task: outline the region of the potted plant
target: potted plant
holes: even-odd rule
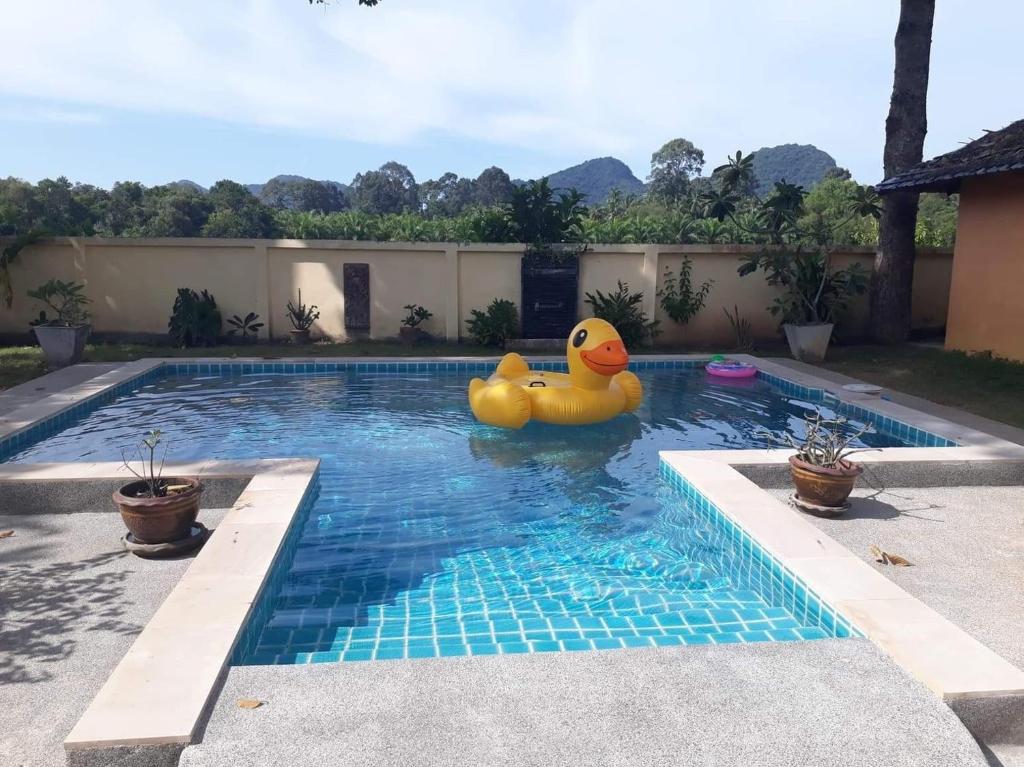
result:
[[[872,428],[868,425],[854,430],[845,417],[824,418],[818,410],[805,416],[805,435],[800,442],[788,433],[784,439],[772,438],[796,450],[796,454],[789,458],[790,470],[796,492],[794,500],[797,506],[805,510],[820,513],[839,513],[847,508],[847,501],[864,466],[849,460],[851,454],[874,449],[849,447]]]
[[[404,307],[408,313],[402,320],[402,326],[400,329],[400,338],[403,343],[412,345],[429,337],[429,334],[418,326],[424,321],[431,318],[434,315],[424,307],[416,304],[411,304]]]
[[[233,337],[237,336],[241,343],[254,343],[257,339],[259,330],[264,327],[264,323],[258,321],[260,316],[254,312],[250,312],[244,317],[235,315],[228,319],[227,323],[231,326],[231,330],[228,331],[228,335]]]
[[[88,322],[89,314],[85,307],[91,300],[83,295],[84,285],[52,279],[36,289],[27,292],[28,296],[41,302],[54,314],[49,316],[46,310],[40,311],[38,318],[31,323],[35,336],[41,346],[49,368],[58,368],[77,363],[81,360],[85,344],[92,327]]]
[[[156,459],[157,449],[162,440],[162,434],[158,429],[147,433],[135,449],[142,471],[136,471],[131,465],[126,451],[122,451],[123,464],[137,479],[124,485],[112,495],[135,544],[159,544],[180,541],[189,538],[198,513],[203,486],[198,479],[187,477],[163,478],[162,473],[167,451],[166,445],[158,465]]]
[[[305,345],[310,343],[310,328],[314,321],[318,319],[320,314],[316,305],[307,306],[301,302],[301,290],[298,290],[298,303],[294,304],[289,300],[287,307],[287,315],[293,326],[293,330],[290,331],[292,342],[298,345]]]

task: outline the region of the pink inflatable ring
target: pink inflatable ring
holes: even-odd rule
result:
[[[758,370],[755,366],[731,360],[723,360],[721,361],[710,361],[705,367],[706,371],[712,375],[727,378],[750,378],[756,376]]]

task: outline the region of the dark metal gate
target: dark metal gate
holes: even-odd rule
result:
[[[524,256],[521,269],[522,289],[522,329],[524,338],[566,338],[576,323],[579,267],[578,258],[573,257],[555,261],[549,258]]]

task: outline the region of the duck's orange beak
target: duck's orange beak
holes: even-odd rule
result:
[[[624,343],[620,340],[604,342],[593,349],[581,351],[580,356],[587,367],[591,370],[602,375],[611,376],[623,371],[627,368],[629,359]]]

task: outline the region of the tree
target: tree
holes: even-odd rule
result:
[[[500,168],[493,166],[486,169],[478,176],[473,185],[474,199],[475,204],[486,207],[507,204],[511,202],[514,186],[508,174]]]
[[[651,156],[651,171],[648,177],[649,193],[653,198],[670,203],[680,202],[686,197],[692,177],[699,176],[704,164],[704,152],[693,145],[689,140],[678,138],[667,143]]]
[[[429,180],[419,186],[420,198],[425,214],[431,217],[454,217],[459,215],[468,207],[474,203],[474,184],[472,180],[467,178],[461,178],[454,173],[448,172],[436,180]]]
[[[213,207],[209,199],[201,193],[179,187],[163,186],[149,190],[145,221],[141,226],[140,235],[148,237],[197,237],[201,235]]]
[[[264,184],[259,194],[259,200],[271,208],[325,213],[341,211],[349,208],[349,203],[343,192],[335,184],[306,179],[274,178]]]
[[[886,125],[886,137],[883,160],[885,177],[891,177],[921,162],[927,126],[926,112],[934,6],[934,0],[901,0],[901,13],[895,37],[895,62],[893,87]],[[910,331],[912,286],[915,252],[915,233],[919,194],[914,192],[896,191],[885,195],[880,223],[878,243],[871,286],[869,328],[872,337],[876,342],[891,343],[906,341]]]
[[[207,199],[213,210],[202,228],[202,235],[212,237],[230,237],[263,238],[276,236],[278,230],[272,211],[264,205],[244,186],[229,180],[221,180],[214,184],[207,194]]]
[[[410,212],[419,212],[420,208],[418,187],[413,175],[405,165],[393,161],[383,164],[379,170],[356,175],[352,183],[352,190],[355,207],[364,212],[379,214]]]
[[[111,190],[105,214],[100,224],[100,228],[104,234],[115,236],[138,235],[146,220],[145,204],[147,195],[146,187],[138,182],[116,182]]]

